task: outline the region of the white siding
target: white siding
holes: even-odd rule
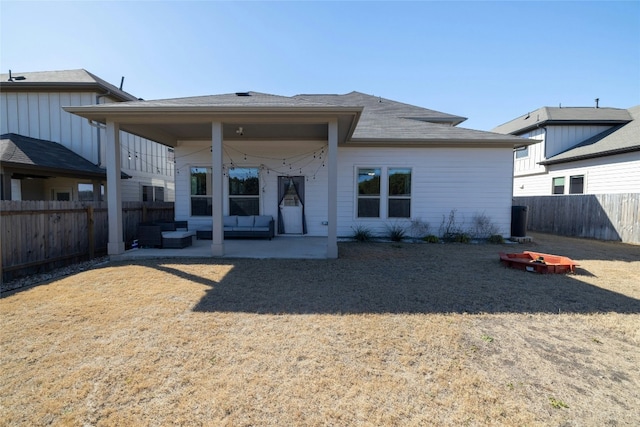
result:
[[[105,160],[106,132],[90,125],[87,120],[64,111],[61,107],[96,104],[96,92],[52,92],[2,93],[0,95],[0,133],[14,133],[35,138],[53,141],[62,145],[93,163],[105,168]],[[174,201],[174,163],[168,159],[167,153],[168,147],[121,131],[122,163],[122,170],[134,178],[122,181],[123,201],[141,201],[142,185],[160,186],[165,188],[165,201]],[[100,98],[101,102],[113,102],[107,98]],[[127,156],[132,153],[132,162]]]
[[[517,197],[541,195],[552,195],[552,175],[546,174],[531,175],[514,177],[514,181],[513,196]]]
[[[474,214],[486,214],[505,236],[510,234],[512,150],[508,148],[499,149],[475,148],[448,149],[444,148],[350,148],[340,147],[338,153],[338,236],[351,236],[356,225],[364,225],[377,233],[384,233],[388,225],[397,224],[409,225],[410,221],[386,218],[372,219],[356,219],[356,167],[412,167],[412,217],[429,223],[434,234],[438,233],[441,222],[454,209],[459,226],[469,227]],[[322,167],[322,158],[312,159],[301,169],[288,166],[289,159],[296,155],[320,150],[327,144],[306,142],[258,143],[245,142],[240,143],[225,143],[224,164],[229,165],[232,161],[237,166],[267,167],[273,169],[268,173],[261,171],[261,213],[278,217],[277,176],[284,175],[305,176],[305,210],[308,234],[314,236],[327,236],[327,226],[322,224],[327,220],[327,167]],[[189,228],[211,227],[211,218],[190,216],[190,168],[211,166],[209,141],[183,143],[176,148],[176,219],[189,221]],[[225,184],[223,212],[228,213],[227,188]]]
[[[570,176],[585,175],[584,188],[585,194],[640,193],[640,152],[628,153],[569,163],[550,166],[550,172],[549,176],[565,176],[567,184],[565,190],[568,194],[568,182]]]
[[[60,107],[72,105],[86,105],[95,103],[95,94],[88,92],[67,93],[31,92],[29,93],[1,93],[2,115],[0,122],[2,126],[1,133],[14,133],[35,138],[53,141],[59,143],[93,163],[98,164],[97,137],[97,131],[84,119],[66,112]]]
[[[640,152],[632,152],[623,154],[554,165],[550,165],[548,173],[537,175],[514,177],[514,196],[552,195],[552,180],[556,177],[565,177],[565,194],[569,194],[569,178],[573,176],[584,175],[584,194],[640,193]]]
[[[261,195],[260,200],[260,213],[277,217],[278,211],[278,194],[277,186],[278,176],[305,176],[305,212],[308,236],[327,236],[327,226],[321,223],[327,221],[327,166],[323,167],[322,148],[326,156],[326,142],[242,142],[224,143],[224,151],[223,162],[227,168],[232,164],[239,167],[256,167],[261,169],[260,174]],[[211,141],[181,143],[175,150],[176,165],[175,188],[176,195],[175,214],[177,220],[189,220],[189,228],[211,227],[211,217],[192,217],[190,211],[190,167],[211,167]],[[225,178],[223,201],[223,212],[228,215],[228,186]],[[316,158],[312,157],[316,151]]]
[[[565,126],[547,126],[547,135],[546,158],[549,158],[567,150],[577,144],[610,128],[612,126],[577,125],[569,125]]]
[[[545,172],[545,167],[538,164],[540,162],[544,160],[545,140],[544,141],[545,134],[544,129],[541,128],[520,136],[522,137],[541,141],[539,142],[528,146],[528,156],[520,158],[516,158],[516,154],[514,151],[514,176],[520,176],[532,174],[536,174]]]
[[[448,218],[450,211],[455,210],[458,225],[464,228],[470,226],[474,214],[486,214],[498,228],[500,233],[506,236],[510,235],[512,153],[512,149],[466,148],[449,149],[445,148],[350,148],[340,147],[338,157],[339,169],[338,186],[338,236],[348,236],[353,234],[353,227],[363,225],[378,233],[384,233],[390,224],[409,224],[408,220],[391,219],[387,218],[373,219],[356,218],[356,167],[412,167],[412,219],[417,219],[429,223],[432,233],[437,234],[444,217]]]

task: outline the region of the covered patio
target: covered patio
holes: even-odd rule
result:
[[[331,105],[304,100],[250,92],[242,93],[153,101],[137,101],[76,107],[65,107],[66,111],[106,126],[107,194],[109,217],[108,254],[117,258],[125,255],[125,243],[122,236],[122,211],[120,178],[119,174],[122,152],[119,135],[121,130],[179,149],[203,143],[209,155],[199,157],[194,163],[211,165],[210,219],[194,217],[188,210],[190,182],[176,182],[176,219],[192,222],[207,221],[207,228],[212,230],[212,241],[197,242],[192,248],[178,250],[176,257],[191,252],[211,257],[254,257],[258,258],[285,257],[338,258],[337,235],[337,147],[351,137],[363,107]],[[323,169],[326,163],[327,179],[323,192],[325,216],[323,221],[324,231],[311,238],[304,236],[304,245],[297,247],[295,237],[288,237],[270,242],[252,241],[248,242],[224,240],[223,217],[228,214],[225,207],[225,171],[236,166],[224,164],[225,147],[247,141],[265,147],[289,147],[314,141],[325,142],[326,148]],[[162,249],[162,256],[170,256],[167,249]],[[303,248],[313,248],[308,254]]]

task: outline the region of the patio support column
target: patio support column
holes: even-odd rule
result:
[[[328,226],[327,253],[327,258],[333,259],[338,258],[337,233],[337,177],[338,169],[337,165],[338,125],[337,120],[333,120],[328,123],[328,154],[327,158],[328,162]]]
[[[121,192],[121,161],[120,132],[119,123],[107,120],[106,127],[106,153],[107,187],[108,219],[108,242],[107,251],[109,255],[115,255],[124,253],[125,249],[123,238],[123,222]]]
[[[223,136],[223,127],[221,122],[213,122],[212,125],[212,255],[216,257],[224,256],[223,214],[223,152],[222,148]]]

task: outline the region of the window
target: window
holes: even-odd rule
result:
[[[243,216],[250,215],[259,215],[260,197],[259,172],[259,168],[239,168],[237,167],[229,170],[229,215],[239,215]]]
[[[388,168],[388,218],[410,218],[411,214],[411,168]]]
[[[152,201],[164,201],[164,188],[156,186],[143,186],[143,202]]]
[[[51,200],[58,201],[71,201],[72,199],[71,193],[71,188],[55,188],[51,189]]]
[[[526,147],[521,147],[516,149],[515,153],[517,154],[515,156],[517,160],[518,159],[525,158],[529,156],[529,146],[524,146]]]
[[[584,192],[584,175],[580,175],[578,176],[571,176],[570,179],[569,194],[583,194]]]
[[[358,193],[357,202],[358,206],[357,216],[361,218],[376,218],[380,217],[380,185],[381,169],[377,168],[358,168]]]
[[[94,185],[90,183],[78,183],[78,201],[94,201]],[[96,200],[101,201],[104,199],[104,185],[100,185],[100,194]]]
[[[564,194],[565,177],[557,177],[552,179],[553,183],[552,194]]]
[[[211,168],[203,168],[193,167],[190,172],[191,192],[191,216],[212,216],[212,191]]]

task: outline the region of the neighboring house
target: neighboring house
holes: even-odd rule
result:
[[[138,100],[134,96],[82,69],[78,70],[0,74],[0,133],[2,137],[0,144],[0,197],[4,200],[102,200],[106,180],[106,151],[104,142],[106,138],[104,126],[67,113],[62,107],[92,104],[118,103]],[[123,161],[120,168],[128,179],[122,182],[122,201],[174,201],[174,168],[173,149],[149,139],[122,132],[120,136]]]
[[[80,201],[101,201],[103,194],[101,183],[106,181],[106,170],[97,166],[75,153],[60,144],[14,134],[5,134],[0,136],[0,166],[2,173],[2,194],[10,195],[12,200],[43,200],[43,195],[48,195],[51,200],[69,201],[73,198]],[[72,188],[78,192],[73,195]],[[130,177],[123,175],[125,179]]]
[[[176,220],[188,220],[189,229],[212,228],[212,255],[224,255],[223,218],[227,215],[267,214],[279,219],[278,235],[301,234],[327,237],[327,257],[337,258],[337,236],[351,236],[358,226],[366,227],[378,235],[395,226],[410,227],[413,222],[429,223],[432,233],[438,234],[440,225],[454,212],[457,226],[470,226],[474,215],[488,217],[499,234],[510,235],[513,149],[531,142],[517,137],[456,127],[464,118],[357,92],[341,95],[300,95],[289,97],[249,92],[222,95],[69,107],[64,110],[106,125],[107,165],[109,181],[110,254],[123,253],[119,198],[119,164],[126,159],[121,148],[120,130],[156,140],[175,149],[176,171]]]
[[[629,109],[581,107],[544,107],[510,121],[493,129],[494,132],[519,136],[539,141],[531,145],[517,149],[514,154],[513,196],[540,196],[544,195],[640,193],[640,105]]]

